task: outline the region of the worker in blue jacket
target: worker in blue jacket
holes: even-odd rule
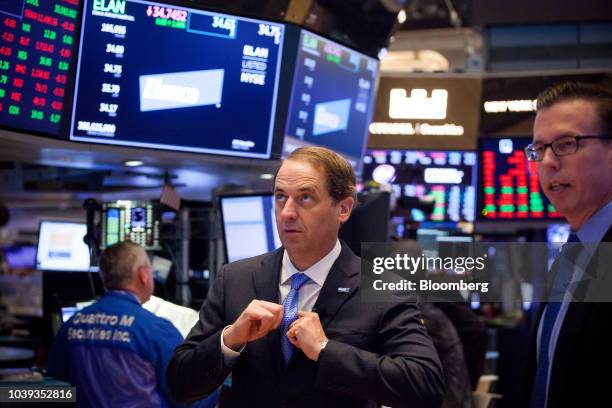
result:
[[[156,316],[142,307],[152,294],[154,286],[151,263],[142,247],[125,240],[108,248],[102,254],[100,260],[100,272],[107,294],[94,304],[77,313],[63,325],[57,335],[49,356],[48,372],[51,376],[68,381],[76,387],[77,405],[85,407],[168,407],[177,406],[169,396],[165,375],[166,367],[174,349],[183,339],[178,330],[167,320]]]

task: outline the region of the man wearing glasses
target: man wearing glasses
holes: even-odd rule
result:
[[[579,83],[564,83],[545,90],[538,96],[532,143],[526,149],[527,160],[536,162],[542,189],[553,205],[566,219],[573,231],[568,241],[574,244],[566,245],[550,271],[551,283],[565,288],[576,282],[586,282],[587,277],[611,273],[610,266],[602,268],[596,264],[604,255],[609,258],[609,247],[599,243],[612,241],[612,91],[597,86]],[[537,317],[537,330],[529,353],[527,383],[521,405],[527,407],[558,407],[597,406],[604,402],[609,387],[607,377],[597,373],[607,372],[612,365],[612,303],[572,302],[569,294],[565,293],[555,301],[550,301],[542,307]],[[563,262],[564,252],[571,261]]]

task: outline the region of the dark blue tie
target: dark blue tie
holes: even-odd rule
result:
[[[544,311],[541,322],[540,341],[539,353],[535,380],[530,407],[533,408],[544,408],[547,397],[548,374],[551,361],[549,361],[549,350],[552,332],[556,320],[562,304],[559,300],[547,304]],[[558,289],[565,286],[569,281],[573,272],[572,267],[573,263],[560,263],[554,283],[554,288]],[[559,259],[566,255],[574,246],[565,244],[559,255]],[[567,243],[575,243],[580,242],[576,234],[571,233],[568,239]]]
[[[283,318],[281,324],[281,347],[285,363],[288,364],[291,358],[293,350],[293,346],[287,337],[286,332],[293,321],[297,320],[298,314],[298,310],[299,290],[304,283],[309,280],[308,276],[303,273],[296,273],[292,276],[291,289],[283,303]]]

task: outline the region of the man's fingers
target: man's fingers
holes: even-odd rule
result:
[[[246,309],[245,313],[248,319],[251,320],[262,320],[268,318],[274,318],[274,314],[271,312],[257,305],[253,305]]]
[[[275,320],[274,323],[274,329],[278,328],[281,325],[283,317],[283,313],[282,312],[277,315]]]
[[[282,305],[270,302],[264,301],[259,300],[257,304],[262,307],[274,313],[282,313],[283,307]]]
[[[258,323],[256,330],[258,334],[262,335],[266,334],[270,331],[275,328],[277,318],[276,318],[275,314],[264,308],[259,305],[253,304],[245,311],[245,317],[253,323]]]
[[[296,336],[294,335],[287,335],[288,338],[291,344],[297,348],[301,348]]]
[[[286,334],[290,342],[295,346],[299,348],[299,344],[297,336],[297,333],[298,327],[294,327],[287,330]]]

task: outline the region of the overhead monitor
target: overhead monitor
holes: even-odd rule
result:
[[[479,207],[479,217],[484,220],[557,220],[562,219],[561,214],[557,212],[541,190],[535,162],[528,162],[523,149],[531,142],[531,138],[522,138],[481,138],[480,142],[481,170],[481,177]]]
[[[39,229],[36,258],[36,269],[45,271],[86,272],[90,271],[90,255],[88,246],[84,243],[84,238],[87,233],[87,228],[85,223],[58,221],[41,221]]]
[[[282,245],[279,238],[275,222],[273,196],[270,192],[269,194],[262,194],[231,196],[220,196],[220,205],[226,252],[228,263],[238,260],[259,255],[275,249]]]
[[[94,1],[85,0],[70,136],[70,140],[99,143],[267,159],[272,156],[280,65],[285,28],[283,24],[178,6],[139,0]]]
[[[431,151],[409,150],[369,150],[364,157],[363,179],[376,181],[381,184],[391,185],[395,198],[410,198],[433,202],[433,211],[428,215],[424,214],[426,221],[443,222],[458,222],[462,221],[473,222],[475,218],[477,173],[477,152],[465,151]]]
[[[0,126],[16,130],[53,135],[59,135],[67,83],[76,41],[75,35],[79,12],[79,0],[9,0],[0,2]]]
[[[103,204],[102,237],[102,249],[119,242],[128,240],[137,244],[148,250],[157,250],[161,248],[160,239],[160,219],[159,208],[152,203],[123,200]]]
[[[358,169],[367,141],[367,134],[372,115],[375,88],[379,65],[377,60],[330,40],[305,30],[301,31],[286,129],[285,149],[287,153],[298,147],[306,145],[317,145],[329,148],[343,155]]]

